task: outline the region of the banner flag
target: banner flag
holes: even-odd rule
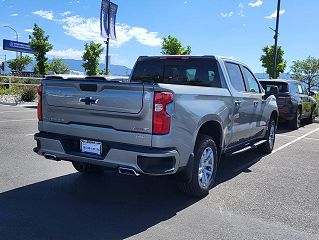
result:
[[[118,7],[119,6],[111,2],[109,7],[109,1],[107,0],[102,0],[100,18],[100,24],[101,36],[107,38],[109,38],[115,40],[116,38],[116,16]],[[108,12],[111,15],[108,17]],[[108,23],[108,19],[109,18],[110,23],[109,21]],[[110,6],[110,10],[109,8]]]

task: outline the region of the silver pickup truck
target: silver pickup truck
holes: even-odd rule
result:
[[[71,161],[76,170],[87,173],[108,168],[113,169],[122,174],[135,175],[174,175],[182,190],[191,196],[202,197],[207,195],[216,177],[217,167],[223,155],[237,153],[256,148],[266,153],[270,153],[274,146],[278,111],[274,94],[278,93],[278,88],[270,85],[265,92],[249,68],[245,65],[232,59],[212,56],[158,56],[154,57],[140,57],[137,61],[128,82],[108,81],[102,77],[71,78],[57,77],[48,77],[42,81],[38,89],[39,96],[38,113],[39,122],[38,126],[39,132],[34,135],[37,145],[33,150],[48,159],[58,161],[62,160]]]

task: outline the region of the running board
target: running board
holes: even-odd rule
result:
[[[267,140],[262,140],[260,141],[255,143],[239,150],[238,151],[232,152],[226,154],[227,156],[231,156],[243,153],[250,150],[255,149],[259,146],[267,142]]]

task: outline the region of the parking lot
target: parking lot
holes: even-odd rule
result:
[[[34,142],[33,135],[37,130],[36,109],[28,105],[12,106],[0,105],[0,239],[121,239],[125,238],[140,239],[296,239],[319,239],[319,122],[302,126],[299,130],[291,131],[283,125],[279,127],[274,151],[271,155],[265,156],[253,151],[225,159],[220,166],[216,186],[210,191],[210,195],[201,200],[190,199],[180,194],[176,186],[168,178],[120,176],[111,172],[93,176],[85,176],[75,172],[70,163],[49,161],[33,153]]]

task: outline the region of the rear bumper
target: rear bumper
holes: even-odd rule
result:
[[[279,115],[279,119],[281,120],[285,120],[290,121],[294,119],[296,115],[297,108],[292,105],[284,105],[282,106],[278,106]]]
[[[80,139],[79,137],[49,133],[39,132],[34,135],[34,138],[37,142],[37,147],[34,148],[34,152],[42,156],[46,154],[51,156],[51,159],[58,160],[74,161],[98,165],[115,169],[122,167],[130,168],[134,169],[137,173],[151,175],[168,175],[176,173],[178,169],[180,161],[178,150],[168,148],[164,149],[160,149],[140,146],[124,144],[121,144],[113,142],[102,141],[103,148],[101,156],[97,156],[80,152],[78,143]],[[91,140],[100,141],[97,139],[88,139]]]

